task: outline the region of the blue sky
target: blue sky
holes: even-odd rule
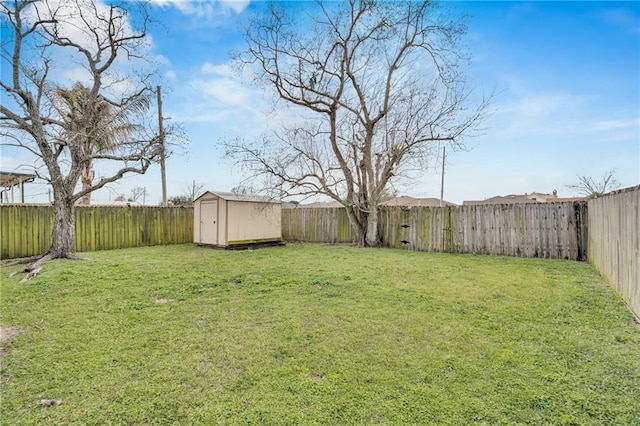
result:
[[[445,177],[445,199],[456,202],[514,193],[558,191],[561,197],[574,194],[565,186],[576,182],[578,175],[600,176],[609,169],[616,169],[616,177],[623,187],[640,184],[640,2],[495,2],[473,1],[468,2],[447,2],[446,6],[470,15],[465,43],[473,58],[465,73],[478,93],[496,91],[492,116],[486,120],[483,134],[466,141],[467,150],[448,153]],[[220,1],[152,0],[151,14],[160,24],[152,28],[153,51],[160,59],[165,115],[182,124],[190,141],[187,152],[170,158],[167,163],[168,195],[181,195],[193,180],[212,190],[229,190],[241,181],[243,175],[225,160],[217,144],[220,138],[240,136],[249,138],[257,136],[273,118],[265,113],[272,102],[271,94],[232,73],[230,52],[244,48],[242,24],[254,10],[265,6],[263,2]],[[155,204],[161,200],[160,168],[156,166],[145,175],[129,177],[94,195],[95,200],[107,200],[117,194],[129,196],[131,188],[142,185],[148,189],[147,204]],[[440,197],[440,171],[432,167],[416,180],[396,189],[399,193],[420,197]],[[30,192],[42,192],[42,185],[27,190],[27,200]],[[17,159],[3,159],[2,170]]]

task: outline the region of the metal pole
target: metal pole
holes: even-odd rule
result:
[[[161,147],[160,160],[161,173],[162,187],[162,205],[166,207],[168,205],[167,201],[166,180],[165,157],[165,137],[163,127],[162,105],[161,90],[161,86],[157,86],[158,119],[159,129],[159,135]]]
[[[444,184],[444,180],[445,166],[446,147],[443,147],[442,169],[441,178],[441,186],[440,203],[441,208],[443,205]]]

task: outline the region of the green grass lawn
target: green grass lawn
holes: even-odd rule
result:
[[[588,264],[566,261],[423,253],[385,249],[359,249],[343,246],[301,245],[229,252],[180,245],[88,253],[90,261],[57,261],[46,264],[44,273],[26,284],[17,284],[20,276],[8,278],[16,268],[2,268],[1,325],[21,332],[4,346],[1,371],[1,423],[9,425],[180,425],[213,424],[294,425],[433,424],[640,425],[640,330],[621,300]],[[62,399],[60,406],[41,406],[41,399]]]

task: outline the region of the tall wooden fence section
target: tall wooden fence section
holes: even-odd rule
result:
[[[605,276],[625,301],[636,316],[640,320],[640,185],[588,201],[589,214],[588,221],[589,234],[588,239],[588,261]]]
[[[581,260],[585,256],[586,203],[572,203],[532,204],[454,206],[446,207],[420,207],[407,210],[389,209],[382,210],[381,219],[383,244],[390,247],[406,247],[413,250],[455,253],[471,253],[528,257]]]
[[[445,207],[382,208],[380,215],[380,228],[383,246],[424,251],[459,253],[471,253],[580,260],[585,258],[587,203],[582,203],[525,204],[455,206]],[[295,208],[283,210],[283,239],[289,241],[299,241],[337,243],[354,241],[345,209],[339,208]]]
[[[78,251],[88,251],[145,246],[188,243],[193,241],[193,209],[180,207],[122,206],[77,206],[75,210],[76,214],[76,247]],[[0,206],[0,227],[1,259],[31,256],[44,253],[50,247],[53,224],[53,207],[44,205],[9,205],[5,204]]]
[[[351,243],[354,239],[353,234],[345,208],[295,208],[293,209],[282,209],[282,219],[281,223],[282,231],[282,240],[289,241],[335,243]]]

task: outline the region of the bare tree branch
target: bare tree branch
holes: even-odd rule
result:
[[[578,184],[567,185],[567,188],[577,191],[580,194],[591,198],[595,198],[617,189],[620,187],[620,183],[615,178],[615,169],[610,169],[603,174],[599,179],[592,176],[585,176],[587,175],[578,176]]]

